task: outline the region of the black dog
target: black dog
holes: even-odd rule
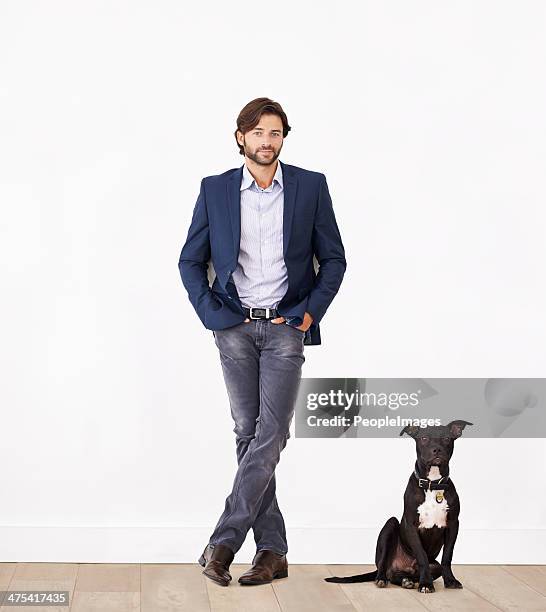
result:
[[[459,498],[454,484],[449,477],[449,460],[453,453],[454,439],[460,437],[465,426],[473,424],[462,420],[456,420],[447,425],[421,428],[417,426],[406,426],[399,435],[406,433],[416,440],[417,458],[414,472],[410,477],[404,495],[404,510],[401,524],[396,517],[392,517],[385,523],[378,537],[375,560],[377,570],[368,573],[346,577],[325,577],[326,582],[349,583],[374,581],[378,587],[386,587],[389,581],[405,588],[413,588],[418,581],[418,590],[425,593],[434,592],[433,580],[442,575],[445,588],[462,588],[462,584],[454,577],[451,567],[452,558],[459,527]],[[441,565],[435,560],[443,546]]]

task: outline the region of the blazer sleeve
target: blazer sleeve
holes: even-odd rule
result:
[[[194,209],[186,240],[181,252],[178,265],[183,285],[187,291],[189,299],[201,321],[205,326],[205,313],[210,302],[214,300],[208,279],[208,270],[211,253],[209,234],[209,226],[205,195],[204,180],[202,178],[199,194]]]
[[[312,244],[313,250],[319,264],[319,269],[314,286],[308,296],[307,310],[313,318],[314,325],[319,323],[339,289],[347,266],[343,244],[337,224],[325,175],[321,174],[319,189],[317,210],[315,216],[312,237]]]

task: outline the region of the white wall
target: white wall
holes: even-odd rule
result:
[[[0,6],[0,172],[2,287],[0,310],[2,325],[0,561],[143,561],[194,562],[208,539],[230,489],[236,465],[234,435],[216,347],[188,302],[176,267],[202,177],[243,164],[232,135],[237,113],[247,101],[264,94],[281,102],[293,127],[281,154],[282,161],[326,173],[349,263],[343,286],[321,326],[323,346],[306,348],[305,377],[542,377],[546,374],[545,203],[546,84],[541,74],[546,56],[543,2],[360,2],[341,4],[314,1],[273,3],[81,2],[3,2]],[[389,516],[401,514],[403,489],[415,457],[411,440],[307,440],[291,438],[278,467],[278,498],[287,522],[291,562],[373,562],[377,532]],[[464,506],[454,562],[546,563],[545,440],[459,440],[451,468]],[[249,561],[254,548],[250,533],[239,560]]]

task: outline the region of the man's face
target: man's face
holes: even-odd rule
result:
[[[257,164],[264,166],[274,164],[280,154],[283,143],[283,127],[281,118],[277,115],[263,113],[256,127],[244,134],[238,131],[237,136],[239,144],[243,146],[245,155],[247,157]]]

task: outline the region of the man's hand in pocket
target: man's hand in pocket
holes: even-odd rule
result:
[[[307,331],[311,325],[313,321],[313,317],[307,312],[305,312],[304,319],[303,323],[299,326],[295,327],[297,329],[303,332]],[[284,317],[279,317],[270,321],[277,324],[286,322]]]

